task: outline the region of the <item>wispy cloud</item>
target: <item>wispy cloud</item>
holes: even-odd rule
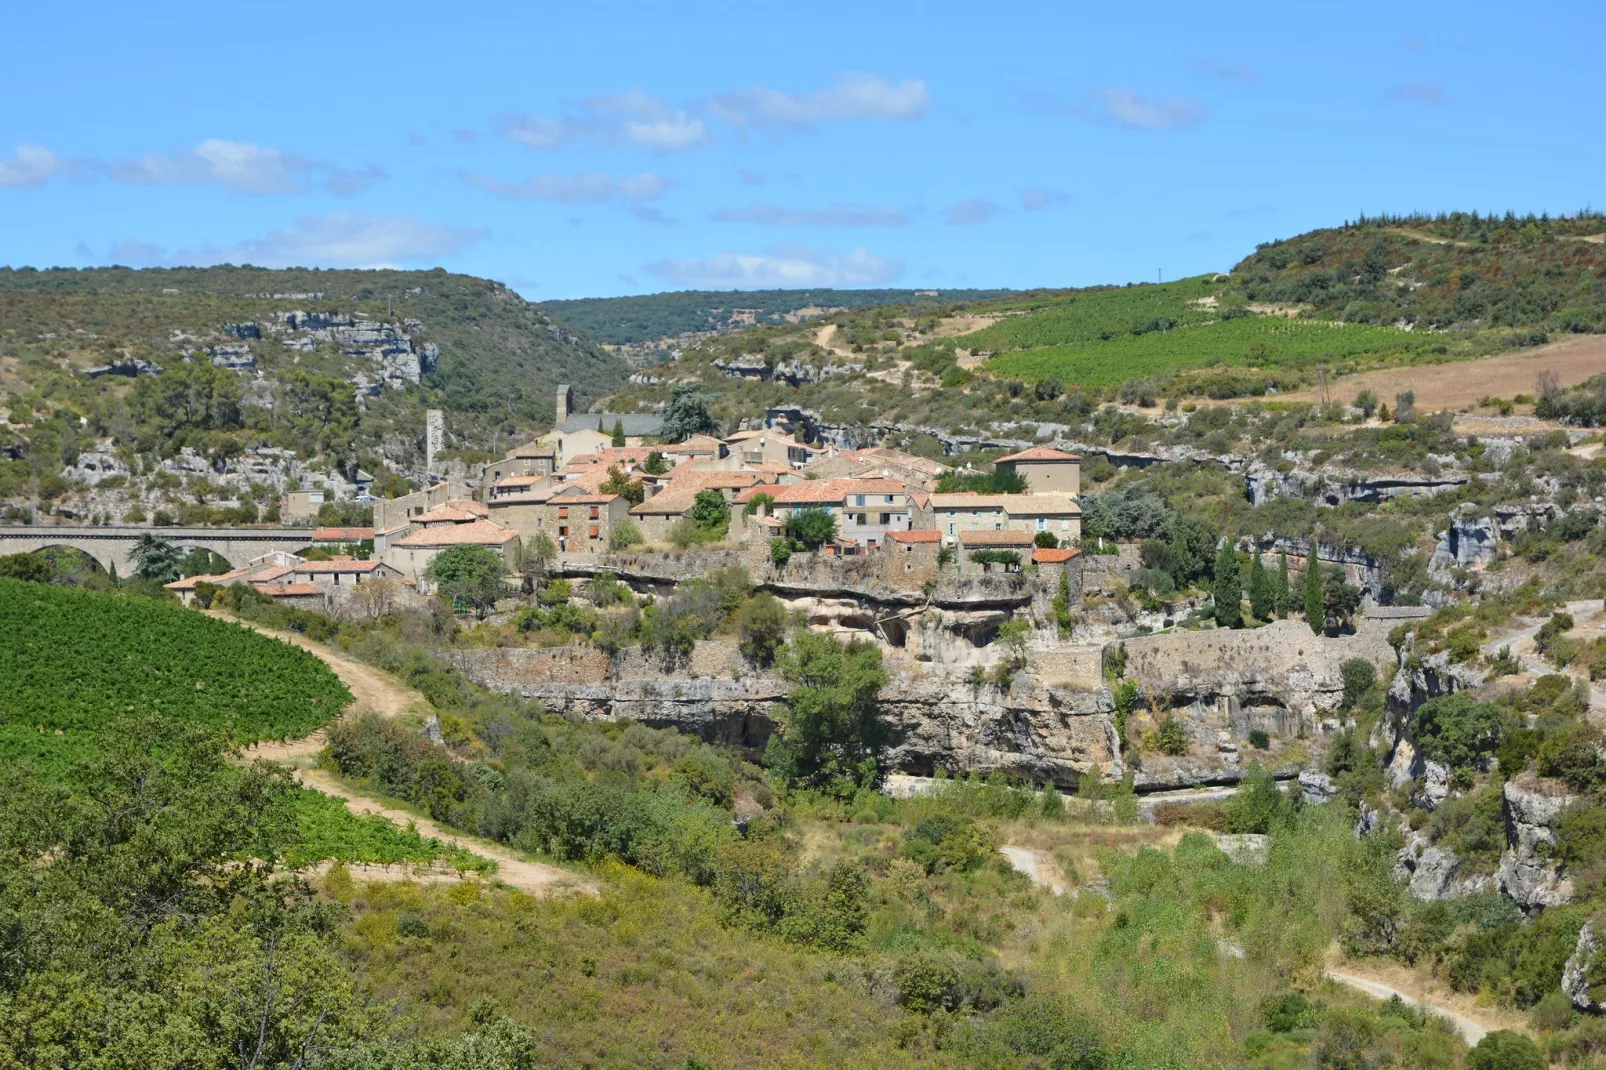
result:
[[[1126,89],[1107,89],[1095,93],[1099,116],[1131,129],[1150,130],[1177,129],[1193,125],[1201,121],[1208,113],[1202,104],[1189,98],[1172,96],[1152,101]]]
[[[141,185],[216,184],[233,191],[258,196],[305,192],[311,178],[322,175],[324,188],[341,195],[356,194],[387,175],[377,164],[354,171],[271,147],[216,138],[200,142],[194,148],[174,155],[154,151],[138,158],[91,162],[91,166],[115,181]]]
[[[1383,96],[1385,100],[1434,106],[1441,106],[1447,104],[1450,98],[1445,88],[1441,83],[1424,81],[1408,81],[1396,84],[1384,91]]]
[[[162,246],[133,239],[112,244],[110,253],[114,261],[137,266],[211,265],[220,263],[249,264],[265,267],[347,267],[370,268],[431,261],[455,254],[489,236],[487,231],[424,222],[413,216],[379,216],[351,211],[301,217],[295,224],[234,245],[181,250],[170,255]]]
[[[620,179],[604,172],[585,172],[574,174],[538,173],[520,182],[509,182],[481,173],[461,172],[459,176],[462,181],[504,198],[548,200],[563,203],[601,203],[615,200],[644,201],[656,199],[673,186],[669,180],[653,173],[644,173]]]
[[[909,223],[909,216],[895,209],[838,204],[822,209],[799,209],[759,203],[753,203],[738,209],[717,209],[707,217],[713,222],[735,222],[771,226],[872,227],[900,227]]]
[[[1064,191],[1039,187],[1025,187],[1020,190],[1020,207],[1028,211],[1042,211],[1067,202],[1070,198]]]
[[[903,267],[900,261],[879,257],[862,248],[839,254],[826,254],[804,246],[779,246],[756,253],[724,253],[704,258],[667,260],[646,265],[644,271],[671,285],[698,288],[731,288],[848,287],[872,285],[889,282],[901,276]]]
[[[739,169],[738,174],[745,184],[754,186],[767,184],[768,179],[767,174],[745,169]]]
[[[1241,63],[1230,65],[1217,60],[1201,59],[1192,61],[1189,65],[1191,71],[1197,75],[1244,85],[1255,85],[1258,81],[1258,74],[1246,64]]]
[[[956,203],[947,210],[945,222],[949,225],[970,225],[989,222],[999,214],[999,206],[992,202],[984,199],[971,199]]]
[[[11,158],[0,158],[0,188],[19,188],[39,186],[64,170],[66,164],[50,150],[41,146],[30,144],[18,144]]]
[[[584,140],[643,148],[659,153],[682,151],[703,145],[713,140],[704,121],[638,89],[623,93],[593,96],[584,101],[577,113],[555,116],[522,114],[505,117],[502,124],[508,137],[532,149],[552,149],[573,141]]]
[[[804,128],[832,121],[855,119],[886,120],[909,120],[923,115],[930,106],[930,95],[924,79],[909,79],[894,83],[876,74],[842,73],[833,87],[800,93],[791,93],[760,86],[715,95],[708,100],[711,111],[719,119],[738,127],[778,126]]]

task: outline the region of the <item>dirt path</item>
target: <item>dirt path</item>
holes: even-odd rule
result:
[[[1475,1005],[1472,997],[1449,993],[1427,993],[1413,977],[1408,977],[1403,970],[1375,970],[1354,962],[1346,962],[1341,970],[1329,966],[1326,974],[1341,985],[1366,993],[1374,999],[1387,999],[1397,996],[1411,1006],[1449,1020],[1468,1044],[1475,1044],[1494,1030],[1510,1030],[1526,1033],[1522,1020],[1518,1017]]]
[[[1606,712],[1606,687],[1587,681],[1587,677],[1569,670],[1559,670],[1547,665],[1538,658],[1535,640],[1536,632],[1549,620],[1548,616],[1516,631],[1508,633],[1487,642],[1481,648],[1484,656],[1495,657],[1502,648],[1509,648],[1523,671],[1535,679],[1548,674],[1563,674],[1589,683],[1591,713],[1598,717]],[[1600,598],[1567,602],[1561,609],[1575,620],[1575,631],[1588,631],[1591,637],[1599,633],[1602,604]]]
[[[1062,895],[1066,890],[1063,884],[1053,880],[1044,872],[1052,864],[1046,862],[1037,851],[1030,848],[1015,846],[1004,846],[999,849],[1013,868],[1025,875],[1035,884],[1047,888],[1057,895]]]
[[[245,749],[242,756],[248,760],[259,758],[290,764],[297,781],[307,787],[341,799],[353,814],[374,814],[402,827],[413,826],[419,834],[466,850],[497,863],[497,880],[537,897],[565,892],[597,893],[597,884],[559,867],[528,861],[500,844],[452,831],[426,818],[387,806],[384,802],[346,786],[325,771],[312,767],[312,760],[324,746],[325,734],[321,729],[302,739],[284,742],[267,741]],[[346,684],[356,698],[350,712],[371,712],[390,719],[428,704],[421,693],[405,687],[384,672],[354,660],[304,636],[265,628],[213,611],[209,615],[234,622],[303,649],[324,661]],[[361,877],[361,868],[352,871]]]

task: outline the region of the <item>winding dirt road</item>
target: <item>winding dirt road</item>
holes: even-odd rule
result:
[[[563,868],[526,860],[502,845],[447,829],[426,818],[387,806],[384,802],[345,785],[312,763],[325,744],[325,733],[321,729],[301,739],[281,742],[266,741],[243,750],[245,760],[260,758],[289,764],[298,782],[307,787],[341,799],[352,813],[377,815],[401,827],[413,826],[421,836],[434,838],[496,862],[496,878],[511,887],[536,896],[570,893],[598,894],[597,884]],[[347,716],[369,711],[391,719],[415,709],[428,710],[428,704],[421,693],[405,687],[385,672],[359,662],[302,635],[272,630],[211,610],[211,616],[230,621],[304,649],[326,663],[346,683],[355,700]]]

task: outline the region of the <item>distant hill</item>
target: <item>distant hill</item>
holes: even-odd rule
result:
[[[578,329],[604,345],[628,347],[663,345],[687,335],[719,333],[746,327],[792,322],[835,309],[853,310],[888,305],[935,306],[978,301],[1009,294],[1007,290],[824,289],[805,290],[683,291],[617,298],[594,298],[541,302],[542,306],[555,320]]]
[[[1427,329],[1536,328],[1553,332],[1597,332],[1606,330],[1606,213],[1582,213],[1572,218],[1480,216],[1473,212],[1372,218],[1264,244],[1234,268],[1231,289],[1253,302],[1298,305],[1307,316],[1361,323],[1393,323]]]
[[[556,385],[571,383],[582,407],[619,386],[629,372],[624,363],[578,330],[554,323],[547,314],[498,282],[443,271],[266,269],[226,266],[196,269],[0,269],[0,394],[24,394],[52,371],[69,373],[81,384],[89,368],[134,359],[161,366],[206,359],[221,345],[249,349],[242,377],[272,381],[293,368],[360,384],[390,377],[362,406],[362,435],[371,449],[392,432],[421,442],[423,408],[446,409],[449,445],[459,448],[505,446],[510,435],[550,424]],[[294,312],[360,321],[335,338],[275,329]],[[254,323],[241,337],[227,327]],[[420,366],[409,383],[407,365],[416,359]],[[395,359],[372,356],[387,347]],[[378,327],[365,333],[361,321]]]

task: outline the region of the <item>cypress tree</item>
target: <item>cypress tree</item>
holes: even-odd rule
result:
[[[1257,546],[1252,560],[1250,573],[1249,592],[1252,613],[1255,618],[1262,621],[1269,620],[1273,609],[1274,593],[1272,582],[1264,567],[1260,551]]]
[[[1285,552],[1280,555],[1280,565],[1274,588],[1274,598],[1275,610],[1279,618],[1286,618],[1291,607],[1291,594],[1287,557]]]
[[[627,441],[621,419],[617,419],[612,432],[610,445],[613,447],[626,447]]]
[[[1303,585],[1304,605],[1307,620],[1314,634],[1323,634],[1325,619],[1325,603],[1319,563],[1316,558],[1313,546],[1307,560]]]
[[[1231,539],[1224,539],[1216,560],[1213,590],[1215,620],[1220,627],[1237,628],[1242,626],[1242,581],[1236,552]]]

